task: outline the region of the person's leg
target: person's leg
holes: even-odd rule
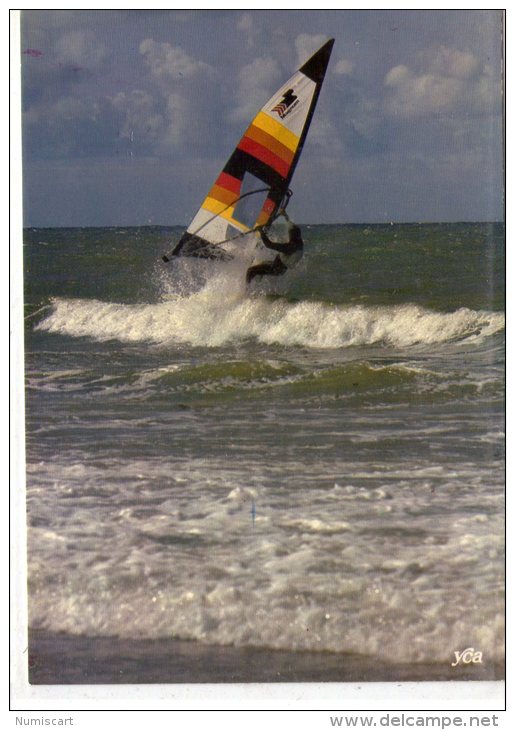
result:
[[[279,256],[277,256],[272,263],[272,266],[270,271],[270,275],[280,275],[284,274],[288,269]]]
[[[263,263],[252,266],[248,269],[246,273],[246,282],[249,283],[257,276],[261,276],[269,274],[271,269],[272,265],[271,263]]]
[[[287,268],[278,255],[273,262],[267,262],[250,267],[247,271],[246,276],[246,282],[249,283],[256,276],[263,276],[267,275],[276,276],[281,275],[287,271]]]

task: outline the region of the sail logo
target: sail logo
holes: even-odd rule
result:
[[[297,96],[293,93],[293,89],[288,89],[284,94],[281,102],[272,108],[272,111],[277,113],[282,120],[299,102]]]

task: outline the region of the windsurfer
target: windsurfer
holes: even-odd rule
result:
[[[260,229],[261,240],[266,247],[279,253],[273,261],[264,262],[251,266],[246,273],[246,281],[248,285],[255,276],[278,276],[283,274],[299,262],[303,254],[303,242],[300,227],[292,223],[283,209],[280,214],[284,216],[288,222],[289,234],[289,238],[288,242],[274,242],[270,240],[264,230]]]

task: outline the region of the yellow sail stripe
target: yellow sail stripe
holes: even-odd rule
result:
[[[226,202],[219,201],[214,198],[207,196],[203,202],[201,207],[215,214],[220,215],[224,213],[231,216],[234,211],[234,206],[228,207]]]
[[[282,144],[288,148],[293,152],[295,152],[299,142],[299,138],[287,128],[267,114],[260,111],[253,121],[252,124],[266,132],[278,140]]]
[[[234,212],[234,206],[227,207],[227,204],[216,200],[210,197],[206,197],[202,204],[201,208],[220,216],[229,221],[232,225],[241,230],[248,231],[251,229],[232,217]]]

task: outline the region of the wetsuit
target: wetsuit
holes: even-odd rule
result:
[[[303,241],[301,235],[300,228],[295,225],[291,225],[289,232],[289,241],[286,243],[276,243],[271,241],[265,232],[261,228],[260,232],[263,243],[267,248],[277,251],[279,253],[272,262],[265,262],[252,266],[247,270],[246,277],[247,283],[250,283],[255,276],[262,276],[266,275],[275,276],[281,275],[298,262],[302,256],[303,250]]]

